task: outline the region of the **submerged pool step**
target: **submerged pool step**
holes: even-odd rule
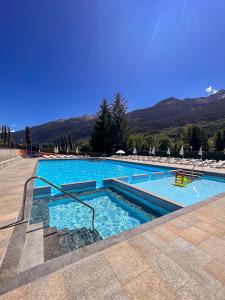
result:
[[[98,231],[95,228],[94,230],[86,228],[78,228],[80,229],[76,229],[70,230],[66,229],[58,231],[59,244],[61,253],[62,255],[88,245],[98,241],[103,239],[102,238]]]

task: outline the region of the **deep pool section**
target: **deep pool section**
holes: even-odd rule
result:
[[[170,176],[159,179],[148,180],[140,182],[133,182],[133,185],[138,187],[149,192],[151,192],[159,196],[162,196],[170,200],[175,201],[179,204],[184,206],[188,206],[200,202],[209,198],[225,192],[225,180],[221,178],[205,176],[188,184],[186,187],[179,187],[174,185],[175,181],[175,176]]]
[[[157,217],[153,214],[145,211],[141,208],[119,196],[116,194],[109,191],[100,191],[98,192],[78,197],[83,201],[92,206],[95,210],[95,228],[103,239],[138,226]],[[92,215],[91,210],[81,204],[70,199],[64,199],[48,203],[49,215],[49,226],[57,228],[59,230],[67,228],[69,230],[77,228],[91,228],[91,219]]]
[[[102,180],[106,178],[111,178],[123,176],[128,176],[131,178],[132,175],[147,173],[148,174],[155,172],[164,171],[169,169],[161,167],[143,166],[145,165],[121,162],[106,160],[89,160],[85,159],[81,160],[67,160],[39,160],[37,170],[37,175],[42,177],[59,186],[63,184],[93,180],[96,180],[98,188],[102,186]],[[44,185],[42,181],[35,180],[35,187],[42,186]]]

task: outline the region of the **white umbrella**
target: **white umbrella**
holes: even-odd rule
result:
[[[152,155],[156,156],[155,155],[155,147],[153,147],[152,150],[151,154],[152,152]]]
[[[183,157],[184,155],[184,146],[182,144],[179,154],[180,155]]]
[[[201,160],[203,155],[202,145],[199,150],[198,155],[201,156]]]
[[[76,151],[77,156],[79,153],[79,148],[77,146]]]
[[[124,154],[126,153],[122,150],[119,150],[115,153],[117,154],[121,154],[119,155]]]
[[[137,153],[137,151],[135,147],[133,150],[133,154],[136,155]]]
[[[59,149],[57,145],[56,147],[56,154],[60,153],[59,152]]]
[[[54,147],[54,152],[56,155],[56,147]]]
[[[153,154],[152,153],[152,148],[150,146],[149,151],[149,155]]]
[[[170,155],[171,153],[170,148],[169,146],[167,150],[167,155],[171,156]]]
[[[67,147],[67,151],[66,149],[67,155],[69,152],[69,147]]]

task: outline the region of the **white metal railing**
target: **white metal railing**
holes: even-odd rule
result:
[[[21,211],[22,213],[19,219],[19,220],[16,221],[6,225],[0,227],[0,230],[3,229],[19,225],[28,222],[26,221],[28,220],[24,221],[25,211],[26,200],[27,194],[27,190],[29,182],[33,180],[38,179],[46,183],[59,191],[65,195],[69,197],[87,207],[92,211],[92,228],[94,229],[95,214],[95,210],[92,206],[81,200],[75,196],[67,192],[61,188],[50,182],[44,178],[43,178],[39,176],[33,176],[29,178],[28,178],[25,183],[24,185],[24,189],[22,206]]]
[[[0,162],[1,162],[14,158],[18,156],[18,149],[6,149],[2,148],[2,150],[0,147]]]

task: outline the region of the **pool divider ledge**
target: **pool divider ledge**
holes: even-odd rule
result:
[[[77,183],[62,184],[61,187],[64,191],[71,193],[73,193],[96,189],[96,182],[94,179],[93,181],[75,182]],[[50,197],[51,195],[51,191],[52,187],[48,186],[44,186],[40,187],[34,188],[33,193],[33,198],[36,199],[47,197]]]
[[[148,192],[140,188],[128,183],[129,179],[128,177],[122,177],[122,181],[121,178],[114,178],[104,179],[103,182],[103,186],[106,187],[117,187],[121,189],[131,193],[139,197],[140,197],[146,201],[158,206],[162,207],[170,211],[174,211],[181,208],[186,207],[183,205],[179,204],[175,201],[173,201],[164,197],[156,195],[156,194]],[[147,175],[149,174],[142,174],[141,173],[140,178],[142,181],[144,175],[145,175],[144,177],[145,179]],[[135,181],[139,175],[135,175],[133,176],[132,177],[132,181],[134,176],[135,176]]]

